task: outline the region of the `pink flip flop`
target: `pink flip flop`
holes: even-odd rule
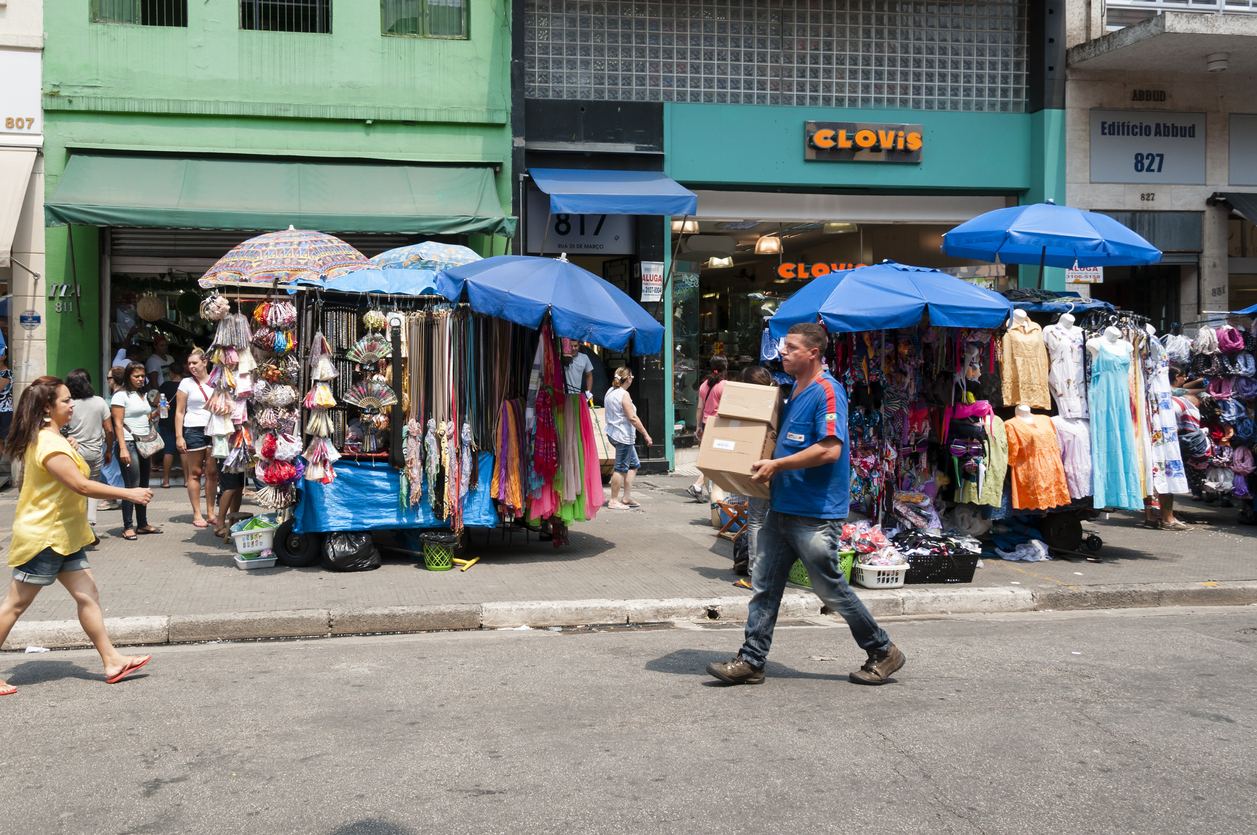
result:
[[[128,662],[124,668],[114,675],[106,679],[107,684],[113,684],[117,683],[138,670],[148,663],[151,659],[151,655],[137,656],[130,658]]]

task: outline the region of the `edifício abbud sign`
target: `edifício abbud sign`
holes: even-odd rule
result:
[[[1205,113],[1194,113],[1104,110],[1090,110],[1090,182],[1098,183],[1205,184],[1206,174]]]

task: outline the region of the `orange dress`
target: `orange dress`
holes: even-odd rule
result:
[[[1008,443],[1008,461],[1012,478],[1012,508],[1027,510],[1048,509],[1067,504],[1071,501],[1057,437],[1050,419],[1042,415],[1032,415],[1030,423],[1015,417],[1004,422]]]

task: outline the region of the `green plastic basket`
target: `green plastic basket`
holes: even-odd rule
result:
[[[424,561],[426,569],[432,571],[445,571],[453,568],[453,558],[458,547],[434,542],[428,541],[423,544]]]
[[[796,560],[789,574],[789,581],[802,586],[811,588],[811,581],[801,560]],[[839,551],[839,558],[840,569],[844,572],[846,581],[850,584],[856,551]]]

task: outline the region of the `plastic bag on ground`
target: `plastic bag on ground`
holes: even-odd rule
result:
[[[363,532],[333,532],[326,537],[322,558],[322,566],[328,570],[345,572],[354,571],[366,571],[378,568],[381,564],[381,556],[374,544],[370,534]]]

